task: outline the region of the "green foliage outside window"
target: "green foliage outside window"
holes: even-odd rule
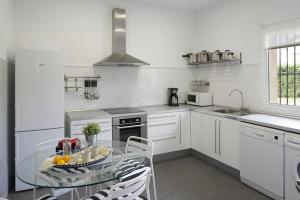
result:
[[[288,70],[287,70],[286,66],[282,66],[281,69],[281,74],[278,66],[278,74],[277,78],[278,84],[278,97],[280,97],[280,87],[281,89],[281,98],[292,97],[293,99],[294,95],[294,84],[295,82],[296,90],[296,97],[300,97],[300,65],[297,65],[296,68],[295,73],[296,73],[294,77],[294,65],[289,65]],[[288,71],[288,76],[287,74]],[[280,84],[281,81],[281,86]],[[287,87],[288,84],[288,89]],[[295,81],[294,79],[295,77]]]

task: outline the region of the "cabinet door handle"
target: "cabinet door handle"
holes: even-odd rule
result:
[[[215,152],[217,155],[217,144],[216,143],[217,143],[216,139],[217,141],[217,135],[216,137],[217,134],[217,129],[216,131],[217,127],[216,123],[217,125],[217,120],[215,119]]]
[[[221,150],[221,132],[220,130],[221,126],[220,128],[221,124],[221,120],[219,120],[219,155],[222,155]]]
[[[179,143],[181,146],[182,142],[182,134],[181,136],[182,132],[182,126],[181,125],[182,121],[180,113],[179,115],[179,124],[180,128],[179,139]]]

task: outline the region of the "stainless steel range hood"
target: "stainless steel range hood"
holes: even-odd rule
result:
[[[93,65],[96,66],[133,66],[138,67],[140,66],[149,65],[149,64],[126,53],[126,9],[114,8],[112,12],[112,55],[109,56],[103,60]]]

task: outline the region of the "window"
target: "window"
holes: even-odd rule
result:
[[[300,45],[289,45],[285,47],[272,48],[268,49],[268,65],[269,99],[269,103],[274,104],[288,105],[295,106],[300,106]]]

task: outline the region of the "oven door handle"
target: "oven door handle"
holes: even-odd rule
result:
[[[146,125],[144,124],[141,124],[139,125],[124,126],[116,126],[117,129],[126,129],[131,128],[142,127]]]

